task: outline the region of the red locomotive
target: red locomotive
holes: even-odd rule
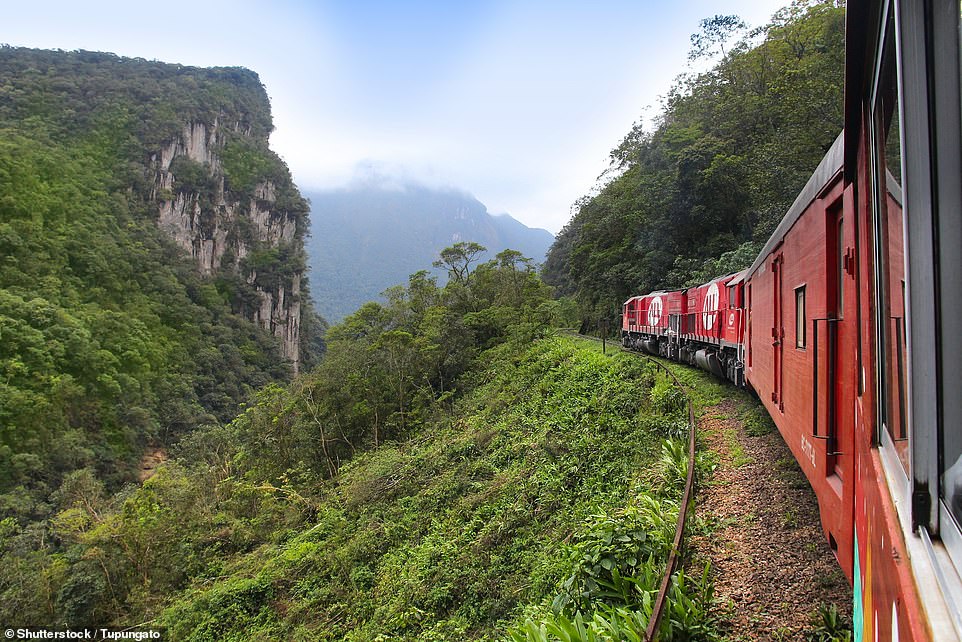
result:
[[[962,83],[960,79],[960,4],[954,0],[874,0],[847,3],[845,127],[750,269],[693,288],[634,297],[624,303],[622,333],[624,346],[696,365],[757,392],[819,497],[823,530],[842,568],[853,584],[855,599],[855,640],[961,640],[962,632],[962,374],[957,368],[962,355]]]

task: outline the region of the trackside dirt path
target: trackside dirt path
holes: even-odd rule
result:
[[[706,409],[698,423],[700,449],[717,453],[717,467],[707,479],[702,480],[697,491],[695,514],[708,523],[708,532],[696,533],[690,541],[696,567],[710,559],[714,579],[717,617],[723,622],[722,633],[726,640],[806,640],[813,629],[813,616],[821,605],[834,604],[850,622],[852,593],[820,529],[816,498],[777,430],[752,430],[757,436],[749,435],[740,419],[737,403],[728,400]]]

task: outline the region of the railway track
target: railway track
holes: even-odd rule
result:
[[[723,630],[734,639],[767,639],[766,633],[784,639],[810,639],[812,631],[833,631],[842,636],[851,619],[852,592],[820,530],[817,501],[800,468],[786,463],[795,460],[775,426],[760,432],[756,424],[749,430],[742,423],[745,413],[736,399],[704,407],[704,415],[696,425],[692,400],[695,394],[675,377],[671,363],[618,347],[618,349],[648,360],[667,376],[685,395],[689,413],[689,453],[688,472],[671,553],[646,631],[645,642],[656,640],[673,577],[686,557],[708,558],[714,571],[715,597],[729,607],[716,606],[714,611]],[[726,489],[723,493],[714,485],[698,491],[707,519],[719,518],[725,525],[719,527],[728,539],[723,544],[712,543],[711,536],[686,534],[685,527],[695,492],[694,465],[696,427],[702,448],[716,453],[721,459],[713,475]],[[736,463],[735,449],[742,448],[753,455]],[[599,342],[597,338],[566,332],[569,336]],[[783,597],[787,594],[794,596],[790,605]]]
[[[684,536],[688,515],[694,495],[696,442],[696,422],[690,396],[687,390],[669,368],[654,358],[628,350],[617,344],[619,350],[644,358],[665,373],[684,394],[688,412],[689,438],[688,469],[671,551],[644,638],[646,642],[654,642],[657,638],[657,634],[667,602],[667,596],[671,586],[672,577],[677,570],[685,548]],[[606,344],[604,339],[573,332],[565,334]]]

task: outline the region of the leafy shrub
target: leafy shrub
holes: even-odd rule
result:
[[[644,421],[646,428],[654,434],[658,435],[671,439],[680,439],[687,438],[689,431],[689,425],[687,415],[683,418],[669,415],[656,414],[647,416]]]
[[[680,499],[688,472],[688,450],[686,442],[680,440],[664,439],[661,446],[661,453],[650,469],[652,471],[649,477],[653,487],[667,496]]]
[[[169,168],[174,177],[174,186],[179,192],[188,193],[198,193],[208,196],[215,188],[216,184],[209,166],[193,160],[186,156],[177,156],[171,163]]]
[[[621,578],[650,573],[660,560],[666,559],[672,543],[678,506],[670,500],[660,500],[648,495],[642,495],[638,501],[611,515],[594,515],[586,533],[578,538],[572,549],[573,567],[571,574],[562,584],[562,591],[554,601],[555,610],[575,611],[588,609],[597,600],[623,602],[625,597],[630,597],[633,605],[640,597],[630,590],[626,596],[622,590]],[[612,584],[619,587],[612,594]]]
[[[653,409],[661,413],[668,415],[677,413],[681,413],[687,410],[687,403],[685,393],[671,381],[667,379],[661,378],[655,383],[650,392]]]
[[[811,642],[849,642],[852,638],[852,623],[840,613],[835,605],[823,605],[812,615],[811,622],[812,627],[807,634],[807,639]]]

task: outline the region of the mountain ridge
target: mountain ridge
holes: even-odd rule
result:
[[[431,264],[442,249],[460,241],[474,241],[488,248],[481,260],[486,260],[505,249],[515,249],[538,263],[543,262],[554,237],[546,230],[528,227],[508,214],[491,214],[483,203],[465,191],[452,188],[434,188],[411,182],[401,184],[367,183],[326,190],[303,190],[311,203],[311,233],[306,243],[310,266],[311,293],[320,313],[331,322],[336,322],[369,300],[377,299],[387,288],[406,281],[408,276]],[[431,271],[443,281],[444,271]]]

